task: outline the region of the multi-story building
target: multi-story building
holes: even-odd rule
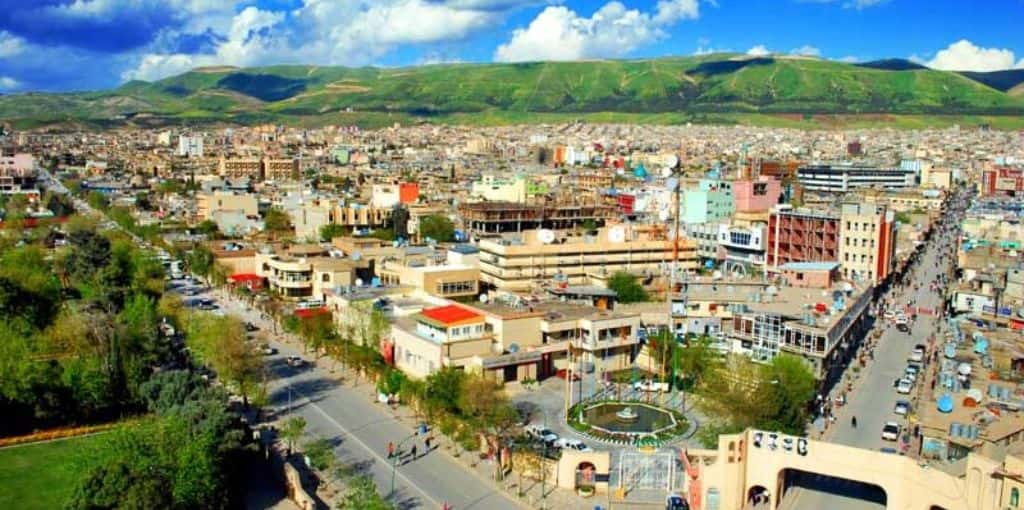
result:
[[[839,217],[833,214],[806,209],[795,209],[788,205],[780,205],[775,207],[769,217],[766,261],[769,268],[774,268],[790,262],[821,262],[838,260],[839,236]]]
[[[460,264],[447,263],[430,265],[416,262],[408,263],[395,260],[385,260],[383,265],[379,270],[381,282],[386,285],[397,285],[408,286],[421,292],[432,296],[448,299],[475,298],[479,291],[480,271],[478,267]]]
[[[203,137],[198,135],[194,136],[189,136],[181,135],[178,139],[179,142],[177,154],[180,156],[199,158],[203,157]]]
[[[596,235],[581,235],[567,231],[529,231],[520,236],[495,239],[483,239],[479,242],[481,278],[488,287],[510,291],[527,291],[539,284],[549,282],[556,277],[570,284],[586,284],[590,275],[609,275],[622,271],[638,274],[659,275],[665,272],[666,264],[673,256],[673,242],[666,237],[664,232],[619,226],[601,229]],[[695,269],[697,265],[696,243],[688,239],[679,239],[678,244],[679,270]]]
[[[299,178],[299,159],[265,159],[262,161],[263,169],[263,179],[271,181],[289,181]]]
[[[444,366],[465,367],[475,357],[488,357],[496,354],[492,348],[493,334],[488,331],[484,315],[463,306],[451,304],[438,307],[426,308],[411,317],[395,319],[391,329],[391,340],[394,346],[395,365],[410,377],[423,379]]]
[[[1024,193],[1024,168],[998,167],[1000,168],[984,169],[981,174],[980,188],[981,194],[987,196],[998,195],[1016,197]]]
[[[749,213],[769,211],[774,205],[778,204],[781,193],[781,182],[777,179],[766,176],[762,176],[755,180],[742,180],[733,182],[733,193],[735,201],[734,208],[736,212]]]
[[[859,281],[866,281],[876,284],[884,280],[892,272],[894,256],[894,213],[883,205],[855,203],[846,203],[841,206],[840,227],[839,260],[845,277]]]
[[[217,212],[226,211],[236,211],[247,217],[254,217],[258,215],[258,201],[256,195],[221,191],[215,191],[210,193],[197,193],[196,198],[196,215],[199,221],[212,219]]]
[[[419,184],[414,182],[404,182],[400,183],[374,184],[372,188],[371,197],[371,205],[378,208],[390,208],[400,203],[406,205],[415,203],[418,199],[419,195]]]
[[[732,267],[737,265],[746,267],[755,266],[763,266],[765,262],[765,254],[767,242],[766,227],[762,224],[756,224],[747,226],[719,224],[718,244],[724,253],[724,259],[727,266]]]
[[[250,178],[254,180],[261,180],[263,175],[262,161],[256,158],[244,159],[227,159],[222,157],[219,161],[218,168],[218,175],[235,179],[240,178]]]
[[[688,224],[693,223],[702,223],[717,222],[727,220],[731,217],[734,211],[734,196],[731,182],[717,179],[701,179],[696,189],[688,189],[683,192],[682,203],[682,221]]]
[[[35,188],[36,178],[35,161],[32,155],[24,153],[0,155],[0,192],[7,194],[29,193],[38,194],[38,189]]]
[[[593,200],[578,199],[549,204],[545,203],[533,204],[506,202],[463,202],[458,205],[458,216],[466,231],[477,234],[490,234],[512,232],[520,232],[544,227],[558,229],[581,227],[585,222],[593,222],[601,226],[608,218],[617,217],[616,206]]]
[[[809,165],[800,167],[797,171],[797,180],[806,190],[830,192],[847,192],[853,189],[875,187],[890,189],[906,188],[915,187],[917,180],[917,171],[898,168],[883,168],[849,165]]]

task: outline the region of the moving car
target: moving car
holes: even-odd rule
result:
[[[910,413],[911,407],[911,403],[905,400],[900,400],[896,402],[894,409],[894,413],[901,416],[905,416]]]
[[[305,362],[301,357],[297,356],[288,356],[286,360],[287,364],[292,367],[298,368],[304,366]]]
[[[883,427],[881,434],[881,439],[891,441],[896,441],[898,438],[901,430],[901,426],[895,422],[886,422]]]
[[[272,355],[277,354],[278,350],[268,344],[264,344],[260,346],[260,352],[264,355]]]
[[[593,450],[581,441],[576,439],[564,438],[560,438],[554,442],[554,447],[561,449],[568,449],[583,452],[589,452]]]
[[[528,437],[535,440],[541,441],[549,446],[554,445],[559,440],[559,436],[543,425],[537,424],[529,424],[524,429]]]

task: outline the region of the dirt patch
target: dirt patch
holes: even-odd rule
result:
[[[351,83],[339,82],[335,82],[326,85],[326,88],[333,92],[346,93],[358,93],[367,92],[371,90],[369,87],[358,85]]]

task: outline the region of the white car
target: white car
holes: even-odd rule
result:
[[[560,438],[554,442],[554,447],[561,449],[568,449],[583,452],[589,452],[593,451],[592,449],[579,440],[567,438]]]
[[[297,356],[288,356],[286,360],[288,365],[296,368],[301,367],[306,363],[301,357]]]
[[[904,400],[899,400],[895,405],[894,409],[894,413],[901,416],[905,416],[910,413],[911,405],[909,402]]]
[[[910,354],[909,359],[910,362],[919,363],[923,361],[924,353],[923,351],[916,349]]]
[[[548,445],[552,445],[559,441],[559,436],[544,426],[539,424],[530,424],[525,427],[525,431],[528,437],[533,439],[542,441]]]
[[[638,391],[653,392],[668,392],[670,389],[668,382],[659,382],[651,380],[644,380],[642,381],[638,381],[633,384],[634,389]]]
[[[913,382],[909,379],[905,378],[901,378],[897,383],[896,388],[897,393],[902,394],[908,394],[912,391],[913,387]]]
[[[901,427],[898,423],[894,422],[886,422],[882,429],[881,438],[884,440],[892,441],[896,441],[899,437]]]

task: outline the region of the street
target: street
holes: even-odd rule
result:
[[[382,494],[387,495],[391,485],[392,469],[386,454],[386,446],[390,440],[397,443],[413,435],[413,429],[394,419],[390,409],[371,400],[368,386],[353,387],[351,383],[341,384],[338,376],[329,370],[333,362],[324,358],[317,367],[308,362],[304,368],[291,368],[285,362],[286,356],[297,355],[309,361],[314,359],[293,344],[282,342],[279,336],[270,334],[272,324],[236,300],[219,299],[223,311],[260,326],[260,335],[280,351],[276,355],[268,356],[270,407],[277,411],[280,418],[296,415],[307,419],[307,433],[333,442],[339,463],[354,466],[373,478]],[[485,509],[518,509],[523,508],[476,473],[466,469],[440,448],[423,456],[423,440],[416,438],[406,442],[406,449],[415,443],[421,454],[421,458],[398,467],[395,476],[396,491],[393,500],[398,508],[417,508],[440,509],[446,503],[454,510]]]
[[[909,400],[927,380],[924,376],[919,377],[916,385],[910,395],[897,394],[893,382],[903,375],[910,354],[916,344],[927,344],[929,336],[938,331],[940,320],[934,315],[919,314],[909,334],[901,332],[890,324],[882,325],[885,329],[875,349],[873,361],[869,363],[847,397],[847,404],[834,410],[837,418],[825,439],[834,443],[874,450],[885,448],[899,449],[899,443],[881,439],[882,426],[888,421],[898,422],[903,428],[902,434],[908,433],[908,419],[893,412],[898,400]],[[850,483],[839,480],[818,477],[812,480],[808,479],[787,491],[778,507],[788,510],[816,509],[871,510],[884,509],[886,505],[864,499],[855,491],[849,490]],[[943,308],[942,296],[928,288],[932,279],[949,268],[952,257],[947,257],[941,264],[938,255],[949,244],[937,235],[928,244],[908,279],[909,283],[904,292],[895,299],[896,306],[903,307],[909,300],[914,300],[916,306],[938,311]],[[865,486],[859,485],[860,493],[870,493]],[[920,283],[920,288],[914,291],[913,283]],[[855,428],[851,422],[854,416],[858,422]]]

